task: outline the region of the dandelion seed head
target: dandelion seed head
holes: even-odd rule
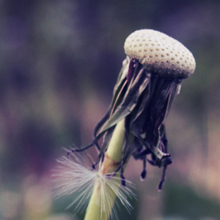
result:
[[[193,74],[195,70],[196,64],[193,54],[181,43],[175,39],[161,32],[149,29],[142,29],[136,31],[132,33],[126,38],[124,46],[125,52],[127,55],[138,60],[148,69],[154,70],[156,72],[163,75],[171,75],[175,77],[177,76],[182,78],[186,78]]]

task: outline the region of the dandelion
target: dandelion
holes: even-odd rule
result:
[[[85,147],[72,149],[68,154],[76,154],[89,148],[95,146],[98,152],[97,160],[92,164],[93,170],[98,166],[98,175],[93,173],[93,171],[84,171],[87,181],[80,185],[83,181],[77,182],[77,177],[68,183],[64,183],[63,192],[70,192],[79,189],[76,187],[85,187],[89,192],[80,194],[76,201],[81,201],[81,199],[90,197],[90,201],[86,213],[85,220],[102,220],[107,219],[111,212],[114,201],[113,197],[118,196],[122,203],[126,205],[126,201],[120,198],[120,189],[126,189],[127,182],[124,177],[124,170],[129,159],[132,155],[136,160],[141,160],[143,164],[143,169],[140,175],[143,180],[147,174],[146,163],[163,168],[162,176],[157,189],[161,190],[165,179],[165,173],[168,165],[172,163],[171,157],[168,151],[167,139],[165,129],[165,121],[175,96],[180,92],[182,81],[193,74],[196,65],[195,60],[191,52],[178,41],[160,32],[146,29],[136,31],[129,35],[126,40],[124,46],[126,57],[123,63],[118,79],[114,88],[113,97],[111,104],[106,114],[97,125],[94,130],[94,138],[91,144]],[[110,187],[113,183],[116,178],[118,191]],[[110,192],[115,192],[111,200],[107,199]],[[102,145],[98,144],[100,139],[103,139]],[[111,191],[106,190],[109,186]],[[93,190],[92,195],[91,191],[92,186]]]

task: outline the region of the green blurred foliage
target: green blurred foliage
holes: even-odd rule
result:
[[[164,215],[167,216],[174,217],[175,219],[175,216],[180,216],[184,218],[192,220],[203,219],[220,219],[220,213],[219,211],[220,207],[219,203],[218,205],[215,200],[211,200],[210,198],[206,198],[195,193],[190,187],[169,182],[167,189],[165,192],[164,207]]]

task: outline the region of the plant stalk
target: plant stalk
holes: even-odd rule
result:
[[[124,125],[125,121],[123,118],[116,126],[113,132],[107,151],[106,151],[104,160],[101,167],[100,172],[104,175],[112,173],[115,171],[121,161],[123,148],[125,139],[125,129]],[[101,206],[103,202],[100,193],[100,181],[96,181],[86,212],[84,220],[105,220],[109,219],[111,213],[101,213]],[[117,195],[116,194],[114,199],[109,199],[108,203],[111,202],[111,207],[113,207],[115,199]]]

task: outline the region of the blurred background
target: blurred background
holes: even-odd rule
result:
[[[139,177],[142,167],[142,162],[131,160],[124,176],[136,184],[137,201],[131,201],[134,209],[130,215],[122,208],[118,219],[145,220],[220,220],[220,134],[220,61],[220,12],[220,1],[208,0],[122,0],[118,1],[96,0],[0,0],[0,220],[82,220],[83,213],[73,217],[73,209],[65,210],[72,197],[55,200],[52,195],[51,182],[51,170],[56,164],[56,159],[66,154],[63,148],[70,148],[73,143],[80,146],[88,145],[92,139],[93,128],[105,113],[111,101],[112,91],[124,57],[123,45],[126,37],[135,30],[146,28],[159,30],[177,39],[192,51],[197,63],[196,73],[184,82],[180,94],[175,100],[166,123],[169,147],[174,162],[167,171],[167,180],[161,193],[156,190],[162,170],[148,166],[148,176],[144,182],[140,182]]]

